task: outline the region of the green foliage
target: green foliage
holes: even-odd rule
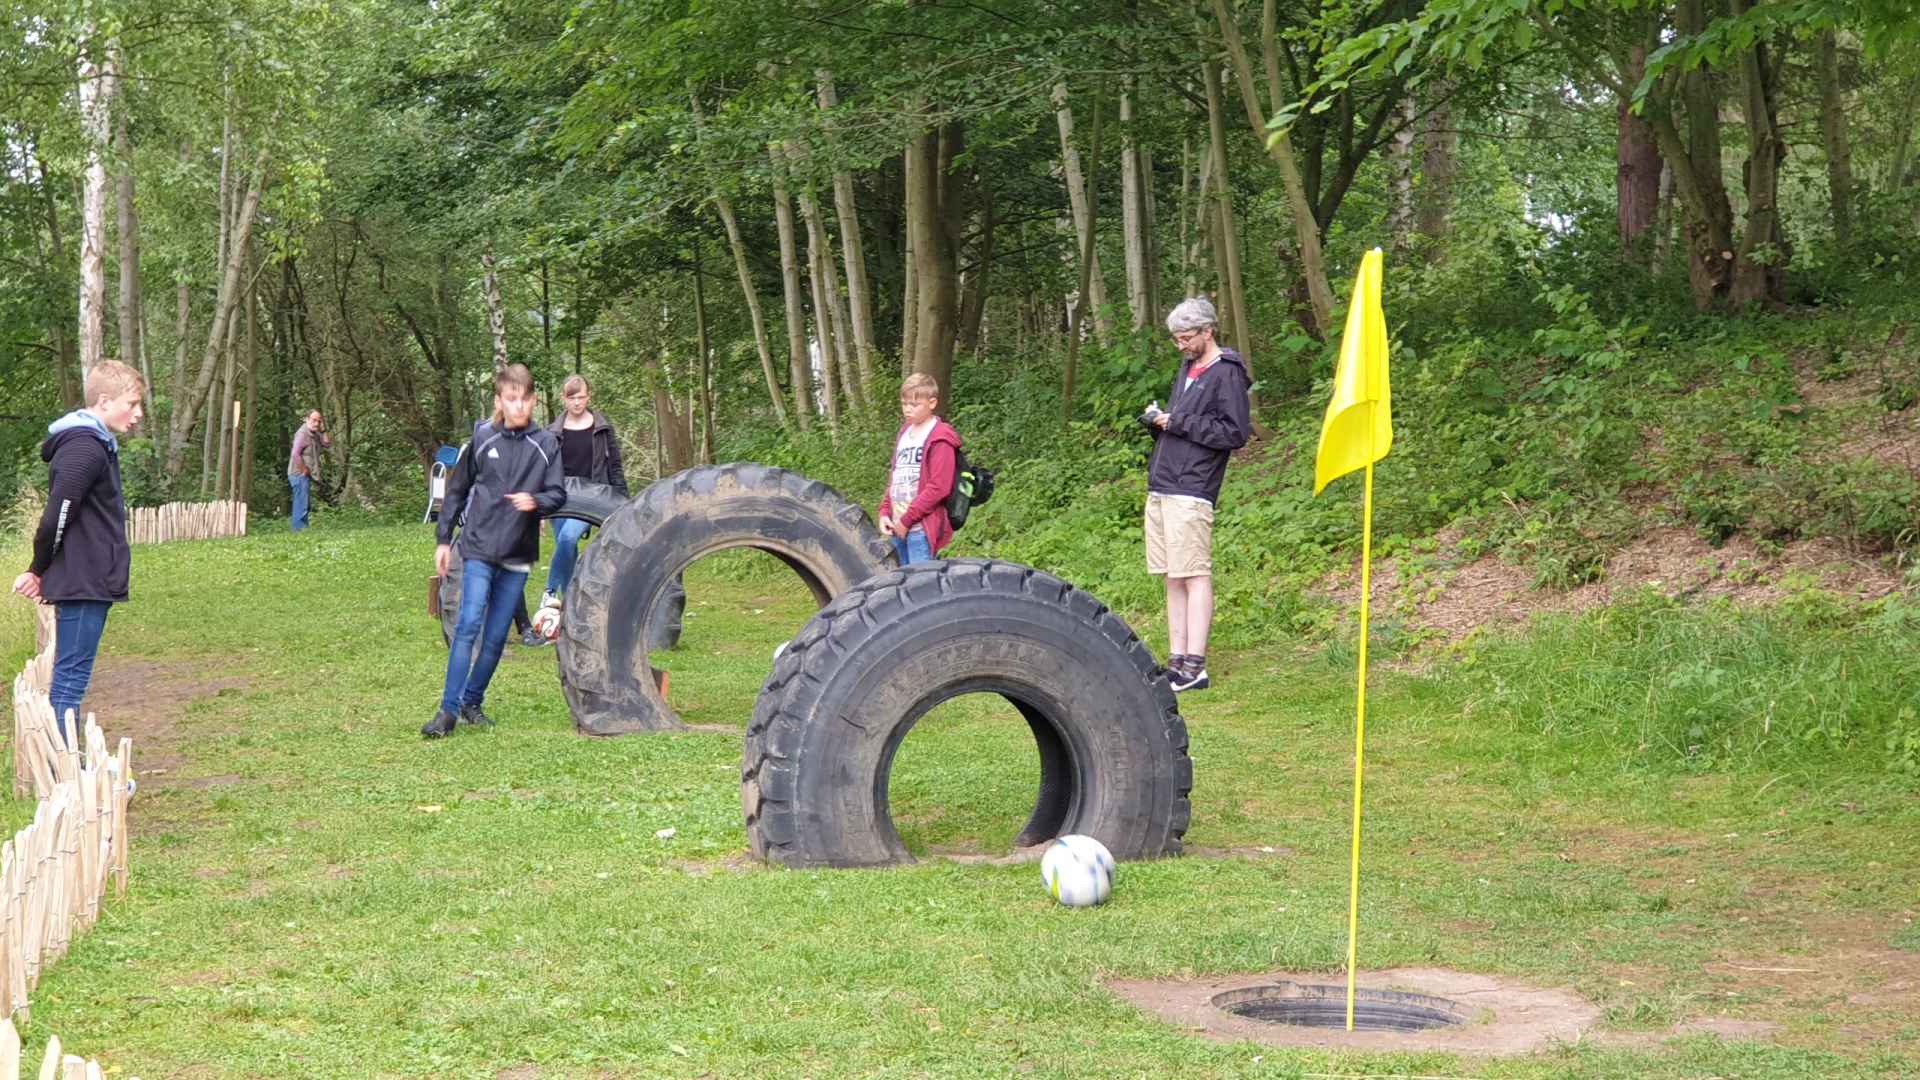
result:
[[[1910,675],[1910,657],[1920,645],[1920,622],[1908,601],[1895,597],[1866,608],[1805,585],[1770,610],[1739,609],[1720,602],[1693,607],[1651,591],[1593,615],[1539,620],[1527,635],[1481,646],[1455,675],[1478,696],[1477,713],[1517,734],[1540,735],[1618,764],[1687,771],[1714,771],[1848,763],[1876,770],[1914,772],[1916,690]]]

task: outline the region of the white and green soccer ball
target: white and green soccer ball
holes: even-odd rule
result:
[[[1050,895],[1063,905],[1071,907],[1087,907],[1104,902],[1111,894],[1116,865],[1113,856],[1101,842],[1089,836],[1073,834],[1060,837],[1050,844],[1041,859],[1041,875]]]

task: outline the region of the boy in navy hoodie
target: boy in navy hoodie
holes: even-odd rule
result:
[[[523,598],[526,579],[538,557],[540,517],[562,508],[566,499],[560,450],[553,434],[530,423],[536,398],[533,377],[524,365],[514,364],[497,371],[492,419],[476,424],[468,446],[449,476],[444,506],[465,506],[464,514],[443,511],[439,518],[435,571],[445,576],[454,553],[454,522],[461,521],[458,546],[463,568],[459,617],[451,645],[442,699],[434,717],[420,730],[423,738],[438,738],[451,733],[457,723],[491,725],[481,708],[486,690],[501,657],[517,602]]]
[[[34,539],[32,565],[14,581],[13,592],[56,606],[55,655],[49,696],[62,737],[71,745],[67,717],[76,716],[88,685],[111,604],[127,600],[130,562],[116,437],[140,422],[143,411],[143,380],[133,368],[114,360],[94,364],[85,381],[86,407],[69,413],[51,424],[40,452],[49,469],[48,501]]]

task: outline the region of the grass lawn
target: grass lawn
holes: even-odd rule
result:
[[[933,712],[904,744],[893,782],[894,812],[920,864],[886,871],[787,872],[748,860],[738,797],[739,736],[772,652],[810,612],[801,584],[766,556],[721,555],[689,571],[690,615],[681,648],[661,657],[690,733],[595,740],[573,734],[550,651],[511,646],[487,703],[499,727],[424,744],[416,733],[436,705],[446,653],[423,607],[432,537],[418,526],[348,529],[322,521],[315,531],[139,549],[132,603],[114,610],[96,679],[105,730],[136,737],[132,887],[40,982],[27,1032],[144,1077],[630,1077],[1474,1075],[1491,1077],[1910,1076],[1920,1070],[1920,804],[1914,784],[1861,755],[1698,768],[1645,761],[1579,724],[1528,728],[1477,677],[1381,674],[1371,700],[1360,954],[1365,969],[1418,965],[1503,974],[1581,992],[1605,1010],[1594,1038],[1519,1060],[1296,1051],[1210,1041],[1135,1011],[1101,981],[1311,969],[1334,981],[1345,953],[1351,668],[1287,644],[1212,660],[1217,688],[1184,701],[1197,773],[1187,857],[1122,867],[1112,903],[1067,911],[1043,895],[1036,866],[954,861],[943,854],[1002,854],[1030,808],[1036,770],[1023,724],[998,700],[961,698]],[[1773,1021],[1779,1030],[1758,1042],[1661,1034],[1700,1016]]]

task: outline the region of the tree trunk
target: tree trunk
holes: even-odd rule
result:
[[[1333,297],[1326,275],[1318,225],[1287,133],[1269,133],[1254,83],[1249,55],[1224,0],[1211,0],[1235,72],[1243,102],[1255,137],[1266,141],[1270,155],[1280,170],[1294,222],[1302,276],[1306,279],[1316,330],[1321,338],[1333,332]],[[1278,71],[1276,35],[1263,34],[1263,58],[1269,71]],[[1224,160],[1217,167],[1222,192],[1227,190]]]
[[[1430,264],[1444,260],[1446,240],[1450,233],[1454,182],[1457,172],[1458,134],[1453,128],[1450,103],[1443,100],[1429,112],[1422,140],[1423,146],[1418,204],[1414,231],[1429,241],[1427,252]],[[1450,92],[1450,85],[1435,88],[1443,97]]]
[[[1134,129],[1134,81],[1131,75],[1124,79],[1119,105],[1122,145],[1120,161],[1122,229],[1132,330],[1138,332],[1148,325],[1154,314],[1151,293],[1148,219],[1146,201],[1147,177],[1143,171],[1142,155]]]
[[[1817,69],[1821,94],[1821,129],[1826,152],[1831,220],[1836,245],[1844,247],[1851,241],[1851,207],[1853,199],[1853,184],[1836,34],[1830,29],[1819,34],[1817,45]]]
[[[238,499],[243,502],[250,502],[254,475],[256,434],[257,430],[257,392],[260,355],[258,345],[256,319],[250,311],[247,334],[247,347],[246,399],[243,415],[244,430]]]
[[[913,251],[916,337],[912,351],[914,371],[931,375],[951,402],[951,373],[957,326],[957,265],[952,217],[959,202],[958,180],[950,175],[952,163],[962,148],[962,134],[956,124],[928,128],[915,141],[909,176],[907,216]]]
[[[804,308],[801,296],[799,267],[791,204],[785,183],[780,151],[777,145],[769,148],[773,166],[772,188],[780,250],[784,301],[794,408],[800,430],[809,431],[814,410],[811,389],[811,374],[804,322]]]
[[[1766,44],[1759,41],[1740,55],[1745,97],[1744,108],[1750,152],[1745,165],[1746,224],[1737,253],[1729,299],[1737,307],[1756,302],[1778,303],[1783,293],[1784,267],[1788,256],[1778,208],[1779,170],[1787,151],[1778,131],[1774,94],[1774,72]],[[1729,13],[1738,19],[1754,7],[1748,0],[1729,0]]]
[[[63,406],[69,410],[82,406],[84,393],[74,341],[68,334],[67,323],[62,313],[67,310],[65,298],[59,295],[59,283],[68,264],[56,200],[52,191],[52,183],[45,162],[35,156],[49,237],[45,278],[49,294],[45,299],[49,334],[54,350],[56,376]]]
[[[700,247],[697,235],[694,239],[694,290],[696,329],[698,355],[697,374],[702,430],[700,461],[704,464],[711,464],[714,458],[713,435],[713,407],[711,390],[710,345],[706,317]]]
[[[119,253],[119,281],[117,319],[120,342],[120,357],[124,363],[135,364],[145,355],[139,273],[139,233],[135,199],[134,161],[126,120],[127,108],[122,104],[114,113],[116,159],[118,163],[117,184],[117,233]],[[154,389],[149,384],[144,395],[150,412]]]
[[[1906,80],[1904,93],[1900,95],[1902,103],[1894,120],[1893,151],[1889,159],[1885,185],[1886,192],[1897,191],[1908,183],[1912,139],[1917,117],[1920,117],[1920,74]]]
[[[268,156],[264,149],[257,153],[250,182],[231,231],[227,254],[203,357],[189,393],[183,393],[180,383],[173,388],[175,406],[170,422],[164,471],[171,481],[178,479],[200,404],[207,396],[218,370],[217,361],[229,335],[228,328],[240,294],[243,253],[247,245],[266,181]]]
[[[856,384],[861,388],[863,401],[866,389],[872,386],[876,369],[871,290],[851,172],[836,162],[833,177],[834,202],[841,235],[841,249],[845,267],[851,336],[855,347],[859,377]],[[816,72],[819,105],[829,111],[838,104],[831,72],[822,69]]]
[[[1653,129],[1649,123],[1633,112],[1631,98],[1621,97],[1616,106],[1616,224],[1622,259],[1643,262],[1644,250],[1637,250],[1657,216],[1662,163]],[[1627,86],[1637,86],[1643,77],[1648,49],[1645,44],[1637,44],[1631,49],[1622,81]]]
[[[1679,90],[1688,129],[1684,141],[1665,109],[1650,106],[1642,112],[1655,131],[1687,213],[1685,225],[1689,248],[1688,277],[1696,308],[1704,311],[1714,306],[1727,294],[1733,261],[1732,210],[1723,177],[1719,125],[1719,92],[1711,74],[1703,67],[1691,67],[1679,76]],[[1691,36],[1703,31],[1707,23],[1703,0],[1679,0],[1674,9],[1676,33]]]
[[[786,430],[792,430],[792,423],[773,362],[761,305],[750,271],[744,243],[729,201],[716,194],[714,204],[727,233],[738,279],[750,316],[756,347],[769,397],[780,426]]]
[[[1230,332],[1244,357],[1251,352],[1251,329],[1245,302],[1240,250],[1229,184],[1224,182],[1227,175],[1223,94],[1217,67],[1207,63],[1202,69],[1208,104],[1211,151],[1214,157],[1214,171],[1220,182],[1216,184],[1217,194],[1212,203],[1216,216],[1218,262],[1220,267],[1223,299],[1219,313],[1231,316]]]
[[[90,40],[83,40],[79,62],[78,104],[85,141],[78,319],[79,362],[83,384],[90,370],[104,358],[104,261],[107,176],[105,162],[111,144],[109,119],[115,76],[111,52],[103,63],[93,58],[99,44]]]
[[[1062,169],[1068,192],[1078,249],[1091,252],[1088,273],[1081,276],[1087,280],[1095,335],[1102,344],[1110,340],[1113,329],[1103,275],[1099,263],[1097,248],[1090,240],[1093,227],[1088,196],[1088,179],[1083,171],[1079,153],[1073,142],[1074,119],[1065,82],[1055,85],[1052,95],[1060,138]]]
[[[836,338],[833,323],[833,299],[826,280],[826,273],[831,267],[832,254],[827,248],[815,201],[806,186],[802,185],[798,192],[798,200],[808,233],[808,279],[813,307],[815,329],[814,342],[818,349],[821,380],[820,403],[824,407],[830,434],[836,438],[840,426],[839,393],[836,388],[837,352],[844,354],[844,344]]]
[[[1401,102],[1401,124],[1388,146],[1387,160],[1389,211],[1387,223],[1391,249],[1396,254],[1405,250],[1411,235],[1414,211],[1413,190],[1413,146],[1416,136],[1417,102],[1411,94]]]
[[[808,232],[809,252],[809,276],[817,282],[814,289],[816,320],[821,327],[822,359],[826,366],[838,362],[839,370],[837,380],[849,406],[856,410],[864,410],[864,387],[860,386],[853,354],[857,350],[848,331],[839,298],[839,281],[835,268],[831,240],[825,227],[823,216],[811,187],[803,184],[798,191],[798,199]],[[829,405],[829,414],[837,430],[838,420],[837,408]],[[796,144],[791,150],[800,153]]]
[[[902,255],[901,374],[903,378],[916,370],[914,354],[917,338],[918,285],[912,226],[909,213],[917,180],[918,157],[916,152],[917,140],[910,140],[903,151],[901,159],[902,187],[902,212],[901,245]]]
[[[495,259],[490,242],[481,256],[483,271],[483,292],[488,311],[488,325],[493,348],[492,359],[493,372],[496,376],[508,366],[509,359],[504,310],[495,265]]]
[[[987,296],[988,275],[994,256],[995,207],[991,197],[983,194],[980,211],[981,240],[975,265],[965,276],[960,304],[958,349],[976,355],[981,345],[981,335]]]
[[[663,456],[665,460],[661,475],[669,475],[691,467],[695,464],[692,438],[689,426],[691,419],[676,412],[675,403],[667,385],[663,361],[657,358],[653,364],[652,397],[657,431]]]
[[[1076,385],[1078,356],[1086,318],[1092,300],[1091,281],[1096,271],[1093,249],[1097,219],[1097,181],[1101,153],[1103,113],[1096,104],[1089,174],[1090,180],[1085,193],[1086,221],[1080,232],[1080,242],[1077,261],[1079,275],[1073,303],[1069,309],[1062,386],[1062,427],[1072,422]]]

